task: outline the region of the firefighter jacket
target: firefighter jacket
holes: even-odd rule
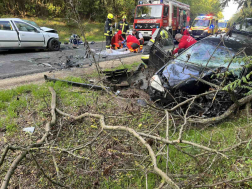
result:
[[[129,32],[129,25],[127,21],[123,22],[124,21],[120,21],[118,25],[117,31],[121,30],[123,35],[124,34],[125,34]]]
[[[104,33],[105,36],[112,36],[112,30],[113,28],[111,19],[107,19],[105,22],[105,26]]]

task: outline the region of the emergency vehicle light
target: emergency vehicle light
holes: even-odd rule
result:
[[[143,4],[143,1],[139,1],[139,5]]]
[[[163,0],[160,0],[160,4],[163,4]]]
[[[210,24],[210,29],[213,29],[214,27],[213,23],[211,26]]]

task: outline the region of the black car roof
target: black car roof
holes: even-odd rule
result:
[[[227,48],[231,48],[237,52],[243,48],[247,48],[246,49],[245,51],[247,55],[252,56],[252,37],[248,35],[239,33],[233,32],[231,36],[232,37],[225,35],[218,35],[210,36],[206,38],[202,39],[202,43],[204,41],[211,42],[211,41],[215,43],[215,44],[219,44],[221,40],[222,37],[224,42],[224,43],[220,45],[224,46],[224,44]]]

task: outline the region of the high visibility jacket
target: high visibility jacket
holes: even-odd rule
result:
[[[127,21],[123,22],[124,21],[120,21],[118,25],[117,31],[121,30],[123,35],[124,34],[125,34],[129,32],[129,25]]]
[[[182,36],[180,43],[179,42],[178,48],[176,48],[173,52],[173,54],[176,54],[179,50],[180,49],[185,49],[189,48],[189,47],[197,42],[194,38],[190,36],[184,36],[186,35]]]
[[[107,19],[105,23],[104,35],[107,36],[112,36],[112,29],[113,25],[112,27],[112,21],[109,19]]]
[[[163,39],[167,39],[169,36],[167,31],[166,30],[162,30],[160,33],[160,35]]]

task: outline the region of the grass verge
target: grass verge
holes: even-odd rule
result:
[[[59,117],[56,127],[52,128],[52,132],[48,140],[54,140],[57,135],[55,142],[54,155],[58,163],[63,182],[73,188],[81,188],[80,185],[90,189],[96,185],[100,188],[146,188],[146,178],[143,171],[147,171],[147,182],[149,188],[155,188],[160,184],[161,178],[155,174],[146,166],[150,164],[148,154],[134,138],[119,132],[104,132],[91,147],[75,151],[75,155],[89,157],[89,160],[74,158],[58,149],[65,149],[76,148],[90,141],[99,131],[99,120],[88,118],[76,123],[72,119]],[[55,83],[46,83],[42,85],[26,85],[10,90],[0,91],[0,130],[6,128],[5,136],[0,141],[0,147],[6,144],[18,144],[23,146],[37,141],[41,136],[46,122],[50,117],[50,106],[51,96],[47,86],[52,86],[57,94],[57,107],[65,112],[77,115],[87,112],[96,113],[105,115],[107,125],[126,125],[138,131],[150,132],[164,116],[164,112],[156,111],[150,108],[140,107],[133,103],[128,104],[113,98],[103,91],[92,91],[85,89],[73,87],[61,82]],[[181,178],[173,178],[176,182],[190,187],[190,181],[193,177],[196,183],[203,183],[212,184],[221,180],[236,179],[252,176],[252,161],[251,142],[228,152],[229,158],[225,159],[215,154],[199,157],[197,162],[192,156],[205,152],[197,148],[182,144],[178,146],[169,145],[170,160],[168,164],[169,173],[186,176]],[[238,115],[217,125],[206,127],[190,125],[184,133],[183,138],[187,140],[220,150],[236,144],[241,140],[251,140],[252,130],[247,118]],[[40,173],[32,161],[27,159],[23,161],[23,166],[18,169],[12,179],[11,186],[21,185],[25,188],[52,188],[51,183]],[[45,148],[34,152],[41,166],[47,168],[46,172],[56,181],[57,179],[50,152]],[[88,83],[89,79],[93,78],[92,74],[81,78],[73,77],[66,78],[71,81]],[[163,156],[158,155],[158,166],[165,172],[166,162]],[[165,136],[166,124],[164,120],[155,132]],[[252,188],[252,183],[248,181],[233,186],[237,188]],[[179,122],[177,130],[171,127],[170,133],[174,133],[169,140],[176,140],[178,136]],[[35,132],[31,135],[21,131],[26,127],[35,127]],[[156,154],[162,144],[154,141],[153,148]],[[198,176],[206,171],[205,176],[197,180]],[[128,93],[135,94],[139,91],[129,90]],[[4,171],[0,171],[0,181],[4,175]],[[133,64],[126,68],[133,69],[137,64]],[[7,170],[8,162],[1,169]],[[104,171],[111,167],[111,171]],[[148,158],[143,162],[144,157]],[[10,158],[15,158],[13,154]],[[127,170],[130,166],[132,170]],[[30,187],[32,182],[34,187]],[[124,169],[128,171],[119,171]]]

